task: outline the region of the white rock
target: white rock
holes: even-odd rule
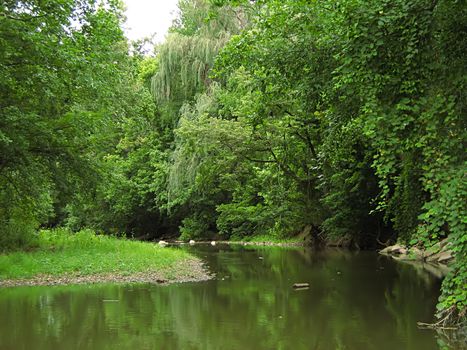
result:
[[[191,245],[195,244],[195,241],[194,240],[190,240],[189,243]]]
[[[439,254],[439,258],[436,260],[440,263],[446,263],[453,259],[454,258],[451,251],[444,251],[446,252],[442,252]]]
[[[396,246],[393,246],[390,252],[393,254],[407,254],[407,250],[404,246],[398,245],[394,245]]]
[[[381,254],[389,254],[391,252],[392,248],[392,246],[387,246],[389,247],[386,247],[378,252]]]

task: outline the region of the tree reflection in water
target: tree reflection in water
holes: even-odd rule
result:
[[[370,252],[353,252],[336,250],[316,251],[305,248],[218,246],[206,246],[185,247],[201,257],[217,275],[217,279],[207,282],[162,286],[140,285],[109,285],[13,288],[0,290],[0,349],[252,349],[438,349],[435,333],[417,329],[416,321],[431,321],[439,290],[439,280],[433,277],[419,274],[413,267],[399,264]],[[292,288],[294,282],[310,282],[310,289],[297,291]]]

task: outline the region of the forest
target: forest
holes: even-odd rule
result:
[[[282,240],[309,231],[316,245],[337,242],[353,249],[378,249],[396,243],[428,249],[447,237],[456,258],[451,272],[443,281],[437,316],[464,323],[467,311],[467,160],[465,155],[467,111],[467,6],[464,0],[321,0],[179,0],[179,15],[163,42],[145,50],[150,40],[129,41],[121,28],[125,20],[124,4],[118,0],[4,0],[0,6],[0,252],[31,249],[41,228],[66,228],[74,232],[84,229],[144,240],[179,239],[239,241],[256,237]]]

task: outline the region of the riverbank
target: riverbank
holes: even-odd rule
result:
[[[265,240],[255,240],[251,241],[201,241],[189,242],[188,244],[210,244],[214,245],[221,244],[233,245],[254,246],[266,246],[287,247],[292,247],[307,246],[308,244],[299,241],[289,240],[278,241],[270,240],[269,241]],[[187,244],[186,242],[177,242],[175,243],[180,243]]]
[[[287,247],[308,246],[312,244],[312,238],[310,234],[311,229],[307,227],[303,231],[296,235],[291,237],[278,237],[271,235],[255,235],[244,237],[240,240],[237,239],[225,240],[220,239],[216,240],[207,240],[203,239],[198,241],[192,240],[188,241],[176,240],[172,243],[181,244],[224,244],[233,245],[256,246],[272,246]],[[170,239],[168,242],[170,243]]]
[[[110,282],[121,283],[139,282],[144,283],[169,283],[207,280],[212,277],[205,268],[201,260],[180,249],[165,248],[154,244],[94,234],[91,230],[84,230],[73,234],[64,229],[42,231],[38,233],[36,246],[28,252],[16,252],[0,255],[0,287],[5,287],[25,285],[55,285]]]
[[[392,257],[397,260],[404,261],[417,261],[448,266],[455,262],[455,257],[451,244],[448,239],[445,239],[426,249],[417,247],[415,246],[411,247],[399,244],[389,246],[379,251],[380,254],[387,255]]]

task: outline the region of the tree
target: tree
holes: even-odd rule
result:
[[[121,113],[122,104],[114,104],[119,96],[115,86],[121,84],[122,75],[128,70],[127,46],[119,25],[122,17],[119,3],[112,1],[98,5],[93,1],[31,1],[8,1],[2,5],[0,20],[0,78],[0,105],[1,109],[0,128],[0,212],[1,230],[0,237],[2,250],[24,244],[29,240],[34,228],[50,220],[57,222],[62,214],[65,204],[78,192],[82,194],[88,192],[97,181],[99,155],[111,139]]]

